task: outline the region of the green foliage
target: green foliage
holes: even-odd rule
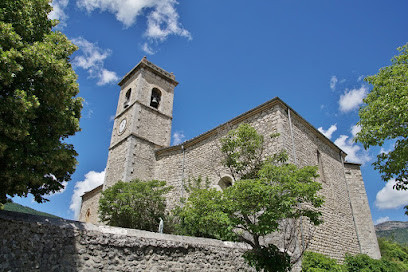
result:
[[[232,176],[236,179],[240,178],[242,179],[255,178],[262,162],[263,145],[264,139],[262,135],[258,134],[256,130],[248,124],[245,123],[240,125],[237,129],[229,131],[226,136],[220,140],[222,145],[221,150],[224,155],[223,165],[229,168]]]
[[[321,224],[321,214],[317,209],[323,205],[323,198],[316,193],[321,189],[321,184],[313,180],[317,177],[317,167],[307,167],[300,168],[286,162],[287,158],[286,153],[282,152],[262,161],[258,157],[261,152],[263,139],[250,125],[244,124],[230,132],[222,141],[222,152],[227,156],[223,163],[237,176],[247,177],[251,176],[255,178],[237,180],[234,185],[227,188],[222,192],[215,189],[198,189],[192,191],[182,207],[178,207],[175,212],[180,220],[179,228],[180,234],[215,238],[225,240],[242,241],[250,245],[253,250],[247,253],[246,258],[250,264],[258,268],[270,269],[266,267],[272,263],[286,264],[283,260],[288,257],[286,249],[281,255],[273,245],[260,245],[260,239],[266,235],[279,231],[280,224],[285,220],[307,217],[313,225]],[[285,270],[265,270],[269,271],[287,271]],[[245,146],[246,141],[250,147]],[[245,152],[251,153],[245,156]]]
[[[336,260],[332,259],[321,254],[310,252],[305,252],[302,264],[302,272],[321,272],[325,271],[340,272],[391,272],[408,271],[408,248],[391,242],[384,239],[379,239],[379,243],[382,256],[380,260],[373,259],[364,254],[353,255],[346,254],[344,264],[342,265],[338,264]]]
[[[249,265],[255,267],[257,271],[273,272],[278,271],[290,271],[292,265],[290,261],[290,256],[285,252],[280,251],[279,248],[272,244],[266,246],[262,246],[258,249],[254,249],[246,251],[243,256],[246,261],[247,261]]]
[[[304,257],[302,263],[302,272],[346,272],[345,268],[341,265],[337,263],[337,261],[326,256],[322,254],[313,252],[305,252]]]
[[[4,206],[4,210],[9,211],[24,213],[43,216],[49,217],[58,218],[60,217],[54,215],[43,212],[38,211],[28,207],[15,203],[9,202],[11,203],[5,203]]]
[[[378,241],[382,257],[382,259],[395,263],[399,268],[400,270],[398,271],[408,271],[408,246],[405,246],[388,240],[383,238],[379,238]]]
[[[205,180],[204,181],[201,175],[199,177],[195,178],[188,178],[185,184],[184,185],[184,190],[189,194],[194,191],[196,190],[203,189],[209,189],[210,187],[210,181],[208,177],[207,176]]]
[[[360,254],[352,256],[353,255],[346,254],[344,267],[345,266],[347,272],[400,272],[398,265],[387,260],[383,259],[379,260],[373,259],[368,256],[364,254]]]
[[[79,93],[76,75],[69,61],[70,56],[77,48],[60,32],[52,32],[52,27],[57,23],[47,18],[48,14],[52,9],[48,0],[1,0],[0,5],[0,137],[0,203],[6,203],[8,198],[16,195],[23,196],[32,193],[36,202],[48,201],[43,195],[55,192],[63,188],[62,182],[69,181],[77,163],[75,158],[77,154],[72,145],[64,142],[67,137],[73,135],[80,130],[79,125],[80,112],[82,108],[82,99],[74,97]]]
[[[109,225],[130,228],[152,231],[157,231],[160,219],[161,217],[165,222],[164,227],[168,229],[169,222],[165,213],[166,203],[165,194],[172,190],[172,186],[167,186],[165,181],[154,180],[145,182],[136,179],[129,182],[124,182],[120,181],[111,187],[103,191],[99,203],[99,216],[101,220]]]
[[[381,230],[377,230],[376,233],[377,237],[381,237],[385,238],[389,240],[395,241],[397,243],[405,245],[408,245],[408,228],[398,228],[400,229]]]
[[[182,235],[188,235],[193,236],[219,239],[224,240],[235,240],[235,236],[232,230],[231,222],[225,210],[226,207],[223,201],[223,193],[213,188],[211,189],[197,189],[191,192],[187,200],[182,207],[178,207],[174,210],[174,214],[179,218],[178,233]]]
[[[361,108],[359,112],[360,120],[358,123],[362,128],[361,132],[357,134],[356,141],[361,142],[366,149],[371,146],[382,146],[386,140],[395,140],[394,150],[387,153],[382,153],[377,156],[377,160],[373,165],[382,175],[383,180],[387,181],[394,178],[397,181],[395,189],[408,189],[408,43],[402,47],[398,48],[400,54],[394,57],[390,66],[381,68],[377,74],[366,78],[367,82],[373,85],[373,89],[363,101],[367,104]]]

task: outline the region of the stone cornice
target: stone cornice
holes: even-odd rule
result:
[[[158,148],[162,149],[163,147],[147,139],[136,134],[132,132],[114,144],[112,144],[109,148],[110,151],[120,144],[126,140],[130,137],[134,137],[149,143],[150,144],[154,145],[157,149]]]
[[[97,190],[102,190],[103,184],[100,185],[89,191],[84,192],[82,196],[80,197],[84,198],[84,197],[89,195],[93,193],[99,191]]]
[[[153,112],[162,116],[168,119],[172,120],[172,116],[170,116],[152,107],[146,105],[142,103],[138,100],[137,100],[132,103],[125,109],[116,116],[115,119],[119,118],[132,107],[136,103]]]
[[[120,86],[121,86],[134,74],[139,70],[143,68],[147,68],[150,71],[159,76],[165,79],[170,82],[175,86],[179,85],[178,84],[178,83],[175,79],[175,75],[172,73],[170,73],[150,62],[144,57],[133,69],[124,76],[118,84]]]

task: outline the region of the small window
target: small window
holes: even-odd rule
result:
[[[158,109],[160,103],[161,97],[161,93],[159,89],[155,88],[153,88],[152,91],[151,97],[150,106],[155,108]]]
[[[232,177],[228,176],[223,176],[225,177],[222,177],[218,183],[218,184],[221,188],[223,190],[233,185],[233,181]]]
[[[89,222],[90,220],[91,213],[89,208],[88,207],[85,217],[85,222]]]
[[[125,97],[124,108],[127,108],[129,105],[131,94],[131,89],[129,89],[126,93]]]

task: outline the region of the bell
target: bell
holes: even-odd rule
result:
[[[151,104],[149,104],[153,107],[157,108],[159,104],[159,102],[157,97],[152,97]]]

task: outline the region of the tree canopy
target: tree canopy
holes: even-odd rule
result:
[[[259,270],[270,271],[286,271],[298,258],[293,253],[304,252],[297,248],[300,244],[298,238],[301,236],[298,231],[300,227],[299,218],[306,218],[314,225],[319,225],[321,221],[321,214],[317,209],[323,205],[323,197],[316,194],[321,188],[321,184],[314,181],[317,176],[317,169],[314,165],[301,168],[287,162],[287,156],[284,151],[263,160],[254,159],[261,151],[263,138],[250,125],[244,124],[229,133],[222,141],[222,150],[227,157],[222,163],[234,173],[245,173],[241,176],[249,176],[253,178],[238,180],[231,186],[221,191],[214,188],[199,188],[192,190],[184,205],[176,210],[176,214],[180,219],[179,229],[181,234],[244,242],[251,246],[252,250],[248,251],[244,256],[250,264]],[[283,232],[280,245],[263,243],[265,236],[278,231]],[[246,150],[245,156],[237,156],[242,150]],[[259,168],[256,174],[251,170]]]
[[[166,200],[164,195],[168,193],[173,187],[167,186],[165,181],[152,180],[150,181],[141,181],[136,179],[129,182],[124,182],[120,181],[111,187],[103,191],[99,203],[99,217],[102,222],[106,222],[108,225],[146,230],[151,231],[157,231],[160,219],[165,219],[166,215],[165,211],[166,205]]]
[[[16,195],[25,196],[30,193],[34,196],[35,201],[42,202],[47,200],[44,195],[55,192],[63,188],[62,182],[68,181],[75,169],[77,162],[75,158],[77,154],[72,145],[65,142],[67,137],[73,135],[80,130],[79,125],[80,112],[82,108],[82,99],[75,96],[79,93],[77,77],[70,64],[70,56],[77,48],[60,32],[51,30],[58,22],[47,17],[52,8],[47,0],[1,0],[0,5],[0,138],[0,203],[6,202],[8,198]]]
[[[394,149],[387,153],[382,153],[377,156],[377,161],[372,165],[382,174],[382,178],[386,181],[396,179],[395,189],[408,189],[408,44],[398,48],[399,54],[392,58],[392,65],[381,68],[377,74],[365,78],[365,81],[373,85],[373,88],[364,100],[365,105],[359,109],[360,120],[358,123],[361,127],[361,132],[357,133],[356,141],[362,143],[366,149],[372,146],[382,146],[388,140],[395,140]]]

